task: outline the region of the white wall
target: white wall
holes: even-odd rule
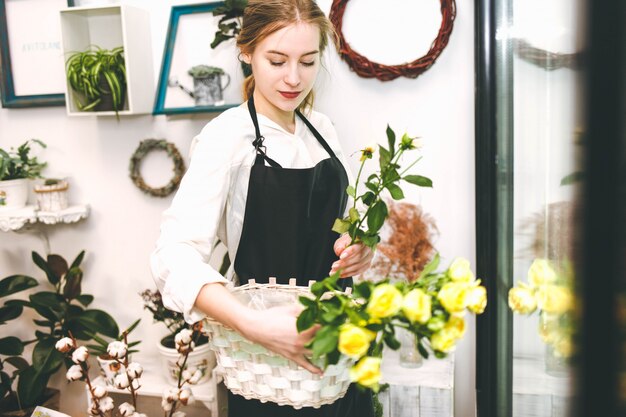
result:
[[[76,203],[90,203],[92,210],[90,217],[78,225],[45,227],[53,251],[71,259],[82,249],[86,250],[84,290],[97,296],[94,305],[111,313],[123,327],[139,316],[144,319],[135,336],[143,340],[138,360],[156,355],[155,344],[163,330],[159,324],[151,325],[151,317],[143,312],[138,292],[153,285],[148,266],[148,258],[157,237],[161,212],[168,206],[171,196],[164,199],[147,196],[134,186],[128,176],[128,160],[142,139],[163,138],[175,143],[185,155],[191,139],[212,116],[206,115],[124,117],[119,123],[113,118],[80,117],[68,118],[62,106],[37,109],[0,109],[0,143],[2,147],[15,146],[32,137],[41,138],[49,147],[42,155],[49,163],[51,172],[69,173],[71,180],[71,200]],[[457,2],[457,17],[449,44],[433,67],[417,79],[402,78],[389,82],[358,78],[331,48],[327,55],[327,71],[320,78],[316,108],[330,116],[335,124],[345,151],[349,154],[372,142],[384,143],[387,122],[400,134],[405,131],[424,138],[423,159],[413,171],[433,178],[434,190],[414,189],[407,192],[407,200],[421,204],[436,220],[441,234],[436,244],[446,263],[456,255],[474,259],[474,133],[473,2]],[[391,64],[413,59],[424,54],[439,27],[438,2],[422,6],[396,0],[362,0],[348,5],[344,21],[346,38],[361,48],[364,55]],[[43,242],[34,232],[0,234],[0,275],[26,273],[41,277],[30,261],[31,250],[44,251]],[[455,377],[455,416],[474,416],[474,322],[457,349]],[[158,77],[171,5],[199,1],[173,1],[128,0],[124,2],[148,9],[151,15],[155,81]],[[86,410],[78,383],[66,386],[61,376],[54,380],[68,393],[62,397],[63,410],[76,417]],[[156,155],[145,160],[144,176],[156,184],[169,178],[169,161]],[[331,0],[320,0],[321,8],[329,12]],[[354,156],[351,165],[356,174],[358,160]]]

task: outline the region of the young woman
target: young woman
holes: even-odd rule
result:
[[[313,0],[251,0],[244,14],[242,27],[237,42],[242,60],[251,65],[253,74],[245,81],[244,94],[247,101],[239,107],[227,110],[211,121],[193,141],[191,163],[170,208],[163,215],[161,234],[151,260],[153,274],[167,307],[184,313],[190,323],[207,315],[238,331],[247,338],[292,360],[312,372],[323,372],[307,361],[308,350],[304,347],[316,332],[317,327],[298,334],[295,323],[299,310],[298,306],[273,308],[264,311],[252,310],[236,301],[224,284],[255,278],[258,283],[275,276],[280,282],[296,276],[299,285],[307,285],[310,279],[319,280],[339,270],[346,286],[351,284],[351,276],[364,272],[370,265],[373,253],[361,244],[348,246],[349,236],[339,236],[330,229],[336,217],[342,217],[346,209],[346,188],[349,183],[348,168],[333,127],[327,117],[311,109],[313,98],[312,88],[320,67],[321,56],[332,34],[331,24]],[[345,397],[319,409],[307,408],[299,409],[251,400],[229,393],[229,417],[327,416],[342,417],[368,417],[373,415],[371,396],[351,386]],[[227,245],[233,266],[224,278],[207,263],[216,237]]]

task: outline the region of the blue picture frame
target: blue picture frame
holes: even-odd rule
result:
[[[65,93],[54,94],[24,95],[18,96],[15,91],[13,71],[11,61],[11,54],[9,44],[9,37],[7,21],[6,4],[6,0],[0,0],[0,96],[3,108],[25,108],[34,107],[65,106]],[[75,4],[74,0],[67,0],[68,7],[73,7]]]
[[[181,16],[193,14],[211,14],[214,9],[224,5],[223,1],[188,5],[173,6],[171,10],[164,51],[155,100],[153,115],[170,115],[196,113],[200,113],[221,112],[230,108],[238,106],[240,104],[229,104],[214,106],[198,106],[172,107],[165,107],[166,96],[168,87],[168,82],[172,65],[173,53],[178,31]],[[211,40],[207,39],[207,47]]]

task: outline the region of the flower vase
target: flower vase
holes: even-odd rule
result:
[[[415,335],[406,329],[398,328],[396,336],[401,345],[399,349],[399,362],[402,367],[411,368],[418,368],[422,366],[423,362],[423,358],[419,352],[417,346],[417,339]]]
[[[562,355],[559,355],[551,344],[546,344],[545,353],[545,372],[549,375],[556,377],[562,377],[567,376],[568,370],[568,359]]]

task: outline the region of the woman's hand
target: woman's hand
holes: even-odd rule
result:
[[[311,351],[305,347],[319,329],[319,324],[298,334],[295,320],[304,307],[297,305],[270,308],[266,310],[248,310],[247,319],[241,325],[241,333],[251,341],[260,344],[268,349],[289,359],[313,373],[322,374],[321,370],[310,363],[306,356],[311,356]]]
[[[368,247],[359,243],[349,246],[351,239],[348,234],[344,234],[337,239],[334,245],[334,250],[336,254],[340,259],[333,263],[329,276],[341,269],[341,278],[346,278],[362,274],[369,269],[373,256],[373,251]]]

